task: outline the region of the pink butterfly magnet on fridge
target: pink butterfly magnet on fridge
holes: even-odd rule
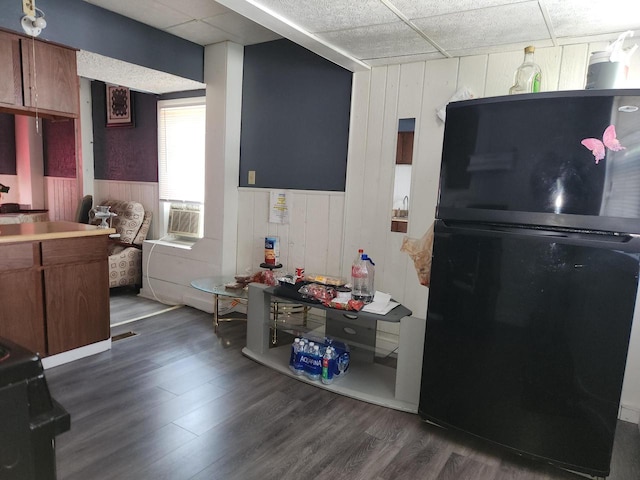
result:
[[[594,138],[586,138],[581,141],[582,146],[583,145],[591,151],[595,159],[596,165],[601,160],[605,158],[605,147],[613,151],[619,151],[625,149],[620,143],[617,138],[614,124],[610,125],[604,130],[602,142],[601,140]]]

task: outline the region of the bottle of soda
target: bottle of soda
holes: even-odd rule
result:
[[[336,356],[333,347],[326,347],[325,353],[322,360],[322,371],[321,382],[324,384],[331,384],[333,381],[335,364],[334,366]]]
[[[359,249],[358,254],[352,265],[351,277],[352,283],[352,292],[351,297],[355,300],[363,300],[363,295],[366,295],[367,273],[366,266],[363,260],[363,249]]]
[[[374,287],[374,264],[367,254],[362,253],[360,259],[356,265],[355,261],[352,270],[352,299],[362,301],[369,304],[372,300],[375,292]]]

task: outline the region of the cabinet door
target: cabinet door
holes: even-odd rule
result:
[[[397,148],[396,159],[396,164],[412,164],[413,150],[414,136],[414,132],[398,132]]]
[[[110,323],[107,251],[107,236],[99,236],[85,238],[52,240],[42,242],[42,261],[44,268],[44,282],[48,351],[50,355],[62,352],[108,339],[110,335]]]
[[[20,59],[20,46],[18,37],[4,32],[0,32],[0,65],[3,65],[0,69],[0,105],[17,106],[22,106],[22,85]]]
[[[31,243],[10,244],[0,246],[0,335],[34,352],[46,356],[45,325],[42,304],[43,300],[42,279],[41,273],[38,268],[39,263],[37,241],[35,245]]]
[[[61,114],[67,114],[77,117],[79,112],[79,87],[76,63],[76,52],[70,49],[30,39],[22,39],[21,44],[23,71],[24,102],[26,107]]]
[[[82,264],[59,266],[46,269],[44,274],[45,286],[45,302],[47,314],[47,328],[48,350],[51,355],[55,354],[108,339],[110,335],[109,312],[108,270],[106,259],[102,262],[93,262]]]

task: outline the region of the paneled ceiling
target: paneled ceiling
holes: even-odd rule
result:
[[[640,35],[640,0],[345,0],[84,0],[93,4],[202,45],[228,40],[248,45],[286,37],[350,70],[366,69],[374,65],[517,50],[529,44],[544,47],[600,40],[612,40],[628,29]]]

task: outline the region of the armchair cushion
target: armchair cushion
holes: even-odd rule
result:
[[[109,288],[130,285],[142,285],[142,252],[135,247],[124,247],[120,245],[115,245],[110,253],[108,259],[109,281]]]
[[[111,211],[118,215],[112,218],[112,226],[120,236],[118,240],[112,242],[109,248],[109,287],[115,287],[142,284],[142,244],[146,237],[151,223],[152,213],[145,210],[141,203],[130,201],[125,201],[109,199],[99,204],[111,206]]]
[[[145,212],[144,207],[140,203],[132,201],[111,200],[107,200],[100,205],[107,205],[111,206],[111,211],[118,215],[112,218],[112,226],[120,236],[120,241],[124,243],[132,244],[136,238],[144,220]]]

